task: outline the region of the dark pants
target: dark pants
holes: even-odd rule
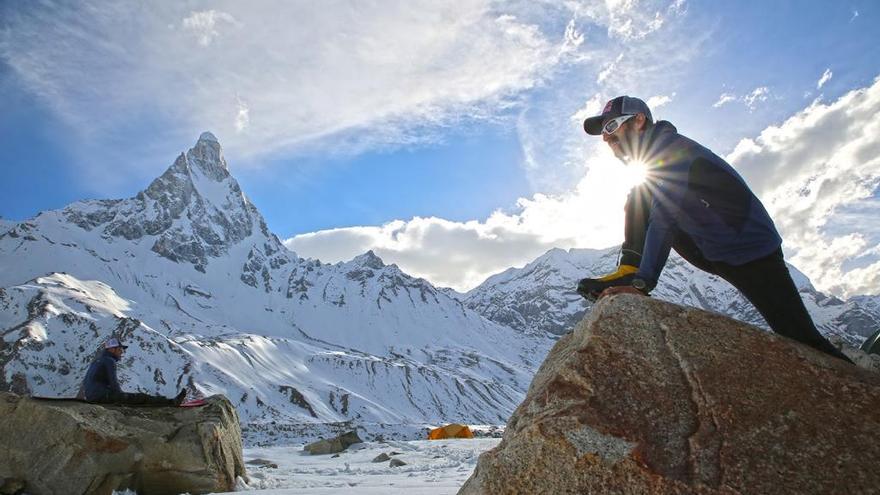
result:
[[[845,361],[852,362],[817,330],[805,306],[785,264],[781,248],[768,256],[740,265],[735,265],[707,260],[690,237],[682,231],[678,231],[673,240],[672,248],[683,258],[701,270],[721,277],[740,291],[760,313],[773,331]],[[621,264],[631,264],[638,266],[644,244],[650,210],[650,194],[647,189],[640,186],[633,189],[626,205],[625,241],[622,249]],[[636,262],[624,263],[624,259]]]
[[[89,402],[128,405],[174,405],[174,400],[161,396],[157,396],[141,393],[117,392],[119,393],[109,392],[103,397]]]

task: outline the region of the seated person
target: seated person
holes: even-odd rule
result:
[[[170,399],[162,396],[155,396],[147,394],[123,392],[119,385],[117,377],[117,361],[121,358],[127,347],[116,338],[111,338],[104,343],[104,350],[95,359],[89,367],[83,383],[83,392],[87,402],[138,405],[163,405],[178,406],[185,400],[186,390],[182,389],[176,397]]]

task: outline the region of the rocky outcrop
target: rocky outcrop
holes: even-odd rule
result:
[[[133,407],[89,404],[75,401],[34,399],[0,392],[0,487],[18,488],[31,495],[54,494],[110,494],[115,490],[131,489],[141,495],[189,493],[195,494],[233,490],[238,476],[245,477],[240,428],[236,411],[224,396],[212,396],[206,406],[194,408],[154,407]]]
[[[636,296],[624,295],[603,299],[575,330],[558,341],[532,382],[525,399],[512,416],[499,446],[481,455],[474,472],[459,494],[560,493],[618,494],[875,493],[880,489],[880,440],[880,376],[818,352],[800,344],[719,315]]]

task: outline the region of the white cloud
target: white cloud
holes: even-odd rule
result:
[[[521,96],[553,75],[556,67],[580,48],[584,38],[571,22],[563,32],[527,18],[526,6],[510,16],[518,3],[499,4],[490,0],[448,1],[384,1],[380,10],[369,4],[328,1],[319,9],[305,2],[270,1],[253,4],[229,0],[214,2],[212,10],[192,12],[180,2],[137,4],[107,0],[85,0],[76,4],[47,2],[45,8],[18,9],[6,20],[10,28],[0,32],[0,58],[20,77],[24,85],[39,95],[87,142],[120,138],[137,122],[132,115],[162,119],[165,145],[187,143],[206,128],[224,137],[224,147],[231,159],[319,149],[344,152],[435,141],[437,132],[463,122],[486,119],[506,110]],[[246,101],[248,119],[244,119],[240,102]],[[245,124],[248,132],[237,132]]]
[[[612,76],[616,69],[619,63],[623,60],[624,54],[620,53],[615,60],[607,64],[599,73],[596,80],[597,84],[602,84]]]
[[[758,104],[767,100],[770,93],[768,87],[759,87],[754,89],[751,93],[743,97],[743,101],[746,106],[750,111],[754,111],[757,107]]]
[[[858,10],[853,10],[852,13],[852,15],[849,21],[850,23],[854,21],[860,15]]]
[[[600,94],[596,94],[586,101],[583,107],[574,113],[570,118],[571,122],[581,125],[585,119],[599,114],[602,109],[602,107],[606,102]]]
[[[567,25],[564,35],[564,42],[561,51],[566,52],[574,51],[583,44],[585,37],[579,30],[578,32],[574,19],[571,19]]]
[[[590,140],[582,131],[583,119],[598,112],[606,101],[623,93],[643,97],[667,94],[680,83],[682,71],[688,68],[694,58],[704,55],[706,42],[714,36],[712,26],[695,34],[687,23],[685,2],[654,1],[648,0],[623,5],[589,1],[546,2],[569,6],[578,25],[589,26],[588,35],[577,57],[577,63],[567,66],[561,75],[536,90],[517,120],[517,134],[524,150],[527,175],[533,191],[560,194],[570,190],[585,173],[584,154],[588,152]],[[612,31],[608,33],[610,40],[596,39],[596,27],[618,22],[625,17],[640,20],[632,25],[639,25],[647,12],[653,18],[655,12],[662,12],[663,26],[642,39],[625,41]],[[592,109],[585,113],[584,100],[590,98]]]
[[[372,249],[387,262],[396,263],[409,273],[426,278],[437,284],[467,291],[491,274],[515,265],[523,265],[551,247],[584,247],[605,248],[622,240],[623,204],[633,179],[631,170],[613,158],[601,140],[587,137],[581,129],[583,118],[598,114],[605,101],[621,92],[660,95],[653,101],[660,107],[676,95],[664,96],[645,84],[649,82],[659,88],[668,88],[670,80],[697,55],[712,32],[709,28],[698,35],[675,30],[679,17],[687,10],[683,1],[670,5],[662,26],[638,43],[613,43],[614,54],[603,51],[581,51],[582,70],[562,85],[555,80],[551,98],[542,99],[540,106],[526,105],[518,115],[515,128],[522,147],[526,172],[534,190],[546,192],[520,199],[513,210],[496,212],[484,219],[456,223],[438,218],[417,218],[395,221],[383,226],[366,226],[334,229],[296,236],[285,242],[300,255],[316,257],[325,261],[341,261]],[[578,23],[611,22],[611,7],[591,2],[568,2]],[[580,73],[589,74],[600,67],[603,92],[585,85]],[[643,10],[625,4],[625,11],[639,18]],[[613,18],[620,22],[622,13],[618,9]],[[610,30],[610,37],[620,39],[620,34]]]
[[[832,72],[830,69],[826,69],[820,78],[817,83],[817,89],[821,89],[824,85],[826,83],[832,78]]]
[[[662,28],[666,18],[658,11],[653,12],[643,4],[633,0],[604,0],[610,16],[608,31],[610,36],[619,38],[625,41],[641,40]],[[669,13],[678,14],[682,12],[670,8]]]
[[[286,245],[302,256],[313,257],[317,254],[322,261],[337,261],[347,259],[371,249],[387,263],[396,263],[407,273],[425,278],[440,286],[447,286],[464,291],[483,281],[487,274],[522,263],[527,259],[536,257],[554,245],[533,234],[496,225],[494,221],[457,223],[437,218],[414,218],[406,222],[396,221],[380,227],[356,227],[305,234],[286,241]]]
[[[860,293],[880,293],[880,224],[875,220],[880,212],[880,201],[872,196],[880,181],[880,125],[874,117],[880,109],[880,78],[870,87],[854,91],[827,105],[816,101],[777,127],[769,127],[754,139],[743,139],[728,158],[764,202],[782,234],[787,258],[810,277],[817,287],[844,297]],[[603,146],[595,143],[582,150],[582,156],[592,157],[585,165],[586,173],[573,190],[557,195],[537,195],[519,201],[514,212],[495,211],[488,219],[456,222],[435,218],[416,218],[379,227],[352,227],[296,236],[285,243],[301,255],[332,261],[346,260],[371,248],[387,262],[399,264],[405,271],[462,291],[471,288],[493,273],[527,263],[550,247],[608,247],[621,241],[623,220],[622,207],[629,184],[620,174],[628,169],[614,160]],[[571,120],[597,113],[603,100],[596,94]]]
[[[652,111],[671,102],[676,95],[674,91],[671,95],[659,95],[650,97],[646,102],[648,106]]]
[[[686,13],[687,7],[686,0],[674,0],[669,7],[669,12],[679,15]]]
[[[211,10],[206,11],[193,12],[186,18],[182,20],[182,25],[184,29],[193,33],[196,37],[200,45],[207,47],[216,38],[220,35],[219,29],[219,25],[224,24],[236,26],[237,23],[234,17],[228,13]]]
[[[379,10],[368,4],[329,0],[319,10],[308,4],[275,0],[248,4],[232,0],[220,0],[197,12],[186,2],[129,3],[116,0],[85,0],[75,3],[47,0],[40,7],[15,9],[5,21],[9,28],[0,32],[0,57],[23,86],[37,94],[69,125],[67,148],[79,159],[77,175],[99,194],[115,194],[151,179],[167,159],[168,149],[181,149],[206,129],[222,137],[227,158],[238,167],[259,167],[278,156],[348,154],[436,143],[484,122],[528,121],[536,171],[530,182],[569,184],[583,165],[571,157],[581,145],[560,140],[570,130],[568,117],[586,92],[592,93],[599,68],[618,59],[620,64],[603,84],[606,92],[645,90],[645,94],[660,94],[681,67],[700,50],[711,29],[695,34],[681,30],[686,12],[685,2],[664,0],[551,2],[479,0],[389,0]],[[604,30],[612,40],[587,39]],[[122,163],[127,167],[126,174],[108,173]],[[141,138],[145,127],[150,129],[150,142]]]
[[[717,101],[713,104],[713,108],[718,108],[735,101],[741,101],[749,110],[751,112],[757,109],[759,103],[767,101],[770,95],[769,87],[763,86],[756,88],[750,93],[740,97],[733,93],[722,93],[719,97]]]
[[[880,226],[876,220],[876,207],[880,202],[874,196],[880,181],[880,126],[876,116],[880,110],[880,78],[870,86],[850,92],[832,103],[826,104],[816,101],[778,126],[767,127],[756,139],[742,140],[728,158],[744,175],[768,208],[784,238],[784,247],[794,263],[811,278],[817,287],[843,295],[862,293],[880,293],[880,264],[864,258],[861,268],[850,270],[844,264],[877,250],[880,245]]]
[[[287,240],[285,244],[301,256],[318,258],[325,262],[347,260],[369,249],[373,250],[388,263],[395,263],[408,273],[426,278],[436,284],[464,291],[472,288],[490,275],[516,265],[523,265],[552,247],[608,247],[622,240],[623,205],[627,192],[636,179],[632,169],[618,162],[602,143],[594,143],[586,174],[573,190],[555,196],[537,194],[530,198],[520,198],[514,212],[497,211],[484,220],[453,222],[438,218],[414,218],[408,221],[395,221],[379,227],[366,226],[336,229],[300,235]]]
[[[717,100],[713,105],[714,108],[718,108],[730,102],[738,100],[734,94],[728,93],[722,93]]]
[[[235,127],[237,132],[243,132],[249,126],[250,122],[250,110],[247,104],[237,97],[238,109],[235,121]]]

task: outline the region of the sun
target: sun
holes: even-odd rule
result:
[[[588,173],[584,178],[579,192],[590,199],[592,205],[600,205],[614,209],[618,205],[622,208],[631,189],[645,181],[647,168],[644,162],[632,161],[624,163],[608,153],[603,153],[588,162]]]
[[[647,164],[642,161],[632,161],[620,167],[619,172],[621,177],[621,181],[629,185],[629,187],[633,187],[643,183],[646,179],[647,173]]]

